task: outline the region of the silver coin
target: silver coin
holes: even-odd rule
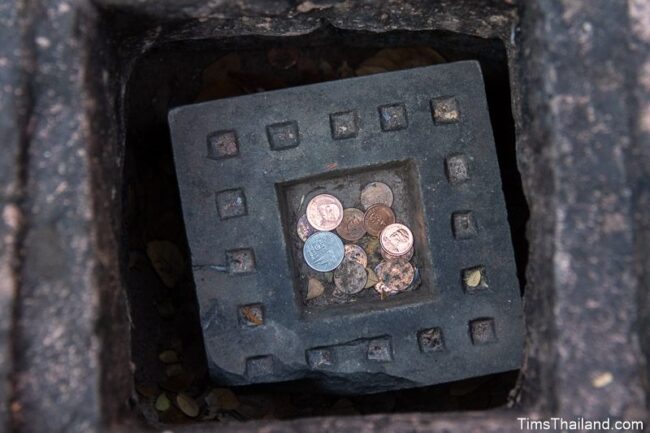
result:
[[[340,238],[336,235],[330,232],[317,232],[308,238],[303,247],[303,255],[305,260],[309,267],[319,272],[328,272],[336,268],[342,261],[344,257],[344,245]]]

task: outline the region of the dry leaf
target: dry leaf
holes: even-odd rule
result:
[[[201,101],[209,100],[241,95],[243,91],[237,80],[232,78],[231,73],[237,71],[241,70],[241,59],[237,53],[231,53],[220,58],[203,70],[201,88],[196,100]]]
[[[176,403],[179,409],[186,415],[192,418],[196,417],[199,413],[199,407],[195,400],[187,394],[183,393],[179,393],[176,397]]]
[[[137,384],[135,387],[136,391],[141,395],[145,397],[151,398],[156,397],[157,393],[158,395],[158,390],[157,386],[149,384]]]
[[[405,48],[386,48],[379,51],[369,58],[363,61],[357,68],[355,72],[357,76],[368,75],[383,72],[437,64],[446,62],[446,60],[436,51],[428,47],[407,47]]]
[[[235,410],[240,406],[240,402],[237,397],[232,390],[225,388],[215,388],[205,397],[206,403],[210,406],[226,411]]]
[[[148,263],[145,257],[141,252],[137,251],[131,251],[129,254],[129,262],[128,266],[129,270],[132,270],[140,272],[148,267]]]
[[[175,351],[171,350],[166,350],[162,352],[161,352],[158,357],[161,362],[167,364],[173,364],[178,363],[179,359]]]
[[[369,256],[375,254],[379,251],[379,248],[380,244],[378,239],[373,237],[373,238],[369,239],[366,244],[364,249],[367,255]]]
[[[358,76],[362,76],[375,74],[385,72],[389,70],[392,70],[381,66],[371,65],[367,65],[365,66],[361,66],[355,70],[356,75]]]
[[[354,71],[345,60],[344,60],[337,70],[338,76],[341,78],[346,78],[354,76]]]
[[[192,375],[186,372],[182,372],[184,373],[176,376],[169,377],[162,382],[158,383],[161,388],[171,392],[179,392],[184,390],[188,388],[192,383],[193,379],[194,379]]]
[[[172,243],[168,241],[152,241],[147,244],[147,254],[155,270],[161,279],[164,285],[172,289],[181,278],[184,270],[184,259],[178,248]]]
[[[363,288],[369,288],[375,286],[379,281],[379,279],[375,272],[371,269],[370,268],[366,268],[367,274],[368,276],[366,284]]]
[[[272,48],[268,50],[267,55],[267,60],[269,64],[277,68],[282,69],[288,69],[296,65],[298,61],[300,56],[300,52],[297,48],[293,47],[289,47],[287,48]]]
[[[183,369],[181,365],[182,364],[171,364],[173,365],[168,365],[165,370],[166,376],[169,377],[173,377],[181,375],[183,373]]]
[[[479,269],[475,269],[470,271],[465,275],[465,284],[469,287],[476,287],[481,283],[482,275],[481,270]]]
[[[157,411],[162,412],[169,410],[170,406],[170,402],[166,394],[162,392],[157,398],[155,402],[155,407]]]
[[[602,372],[595,376],[592,380],[592,386],[596,388],[602,388],[608,385],[612,382],[614,378],[611,372]]]
[[[324,293],[324,286],[320,281],[315,278],[310,278],[308,282],[308,291],[306,296],[306,300],[310,300],[320,296]]]
[[[247,306],[241,308],[241,313],[250,324],[255,325],[261,325],[263,322],[263,320],[259,309]]]

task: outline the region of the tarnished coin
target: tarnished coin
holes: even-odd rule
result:
[[[377,291],[381,296],[383,300],[385,295],[393,295],[397,293],[399,293],[399,291],[391,287],[380,281],[375,286],[375,291]]]
[[[368,235],[357,241],[357,245],[361,246],[366,254],[368,259],[368,266],[373,267],[381,261],[382,259],[380,252],[381,247],[377,238]]]
[[[394,256],[400,256],[406,254],[413,246],[413,235],[411,231],[407,226],[397,223],[386,226],[382,231],[380,237],[380,242],[383,249],[388,253]]]
[[[328,272],[334,269],[340,264],[344,257],[344,247],[340,238],[336,235],[330,232],[317,232],[308,238],[303,247],[303,255],[307,264],[313,269],[319,272]]]
[[[415,273],[413,266],[407,261],[403,259],[387,260],[381,262],[376,266],[375,271],[380,282],[375,286],[375,290],[381,294],[393,294],[404,291],[410,286],[414,279]]]
[[[345,256],[345,260],[355,261],[360,264],[365,268],[367,265],[368,258],[364,250],[360,246],[352,244],[347,244],[344,246]]]
[[[306,213],[308,221],[316,230],[325,231],[334,230],[341,222],[343,218],[343,208],[341,202],[335,197],[329,194],[320,194],[311,199],[307,206]]]
[[[361,194],[361,203],[365,210],[375,204],[382,204],[391,207],[393,202],[393,193],[389,186],[381,182],[371,182],[362,189]]]
[[[363,290],[367,280],[367,273],[364,266],[355,261],[348,260],[344,260],[334,273],[334,282],[338,291],[347,294],[355,294]]]
[[[395,223],[395,214],[391,208],[382,204],[375,204],[366,210],[364,217],[364,223],[369,234],[373,236],[378,236],[386,226]]]
[[[388,252],[383,248],[379,249],[381,250],[381,256],[386,260],[392,260],[401,259],[409,261],[413,257],[414,253],[414,248],[412,247],[408,252],[402,255],[394,255]]]
[[[309,222],[307,218],[306,214],[300,217],[297,223],[296,230],[299,237],[304,243],[310,235],[316,232],[316,230]]]
[[[364,223],[364,214],[361,210],[354,208],[346,208],[343,212],[343,218],[341,224],[336,229],[337,233],[344,239],[350,241],[357,241],[365,235],[366,231]]]

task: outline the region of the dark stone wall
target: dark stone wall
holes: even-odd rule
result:
[[[123,92],[134,63],[141,54],[161,43],[188,39],[225,38],[243,34],[298,35],[326,26],[373,32],[399,29],[456,32],[504,40],[510,59],[511,83],[518,144],[518,160],[530,212],[526,303],[528,336],[526,360],[513,408],[493,412],[437,415],[424,414],[316,419],[223,426],[228,431],[323,431],[338,430],[389,431],[519,431],[516,416],[565,416],[645,418],[648,410],[647,357],[649,351],[648,240],[650,97],[650,11],[643,1],[521,2],[516,9],[509,1],[408,1],[397,4],[381,1],[247,1],[230,2],[101,0],[96,1],[22,0],[0,4],[0,141],[3,151],[0,157],[0,391],[0,432],[142,430],[134,414],[126,414],[130,384],[128,326],[118,251],[124,126],[122,116]],[[213,426],[195,424],[174,431],[211,431]]]
[[[628,45],[628,10],[608,2],[575,2],[564,5],[553,2],[539,2],[522,9],[520,58],[522,118],[518,145],[520,168],[531,210],[528,234],[531,248],[528,272],[529,288],[526,299],[531,351],[528,388],[538,385],[556,399],[544,401],[545,409],[566,417],[599,418],[605,416],[633,419],[645,410],[645,388],[642,380],[644,359],[639,346],[637,293],[642,287],[635,270],[635,198],[632,194],[633,184],[642,180],[628,170],[628,159],[635,146],[631,122],[635,114],[630,104],[635,83],[631,80],[632,60]]]
[[[23,194],[23,178],[20,164],[23,158],[23,147],[25,131],[26,104],[23,67],[21,52],[21,33],[16,31],[20,10],[15,2],[3,2],[0,6],[0,39],[3,43],[0,47],[0,235],[0,431],[6,431],[10,428],[11,382],[11,370],[13,366],[12,325],[17,283],[18,250],[17,245],[22,232],[22,219],[20,204]]]

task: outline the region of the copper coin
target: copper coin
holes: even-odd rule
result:
[[[375,286],[375,290],[382,294],[393,294],[404,291],[410,286],[414,279],[415,273],[413,266],[407,261],[403,259],[387,260],[381,262],[376,266],[375,271],[379,279],[379,283]]]
[[[308,222],[306,214],[300,217],[297,223],[296,231],[300,239],[305,242],[309,236],[316,232],[316,229]]]
[[[380,237],[380,242],[383,249],[388,253],[395,256],[400,256],[407,253],[413,246],[413,235],[411,231],[407,226],[397,223],[386,226],[382,231]]]
[[[311,199],[307,206],[306,213],[308,221],[316,230],[323,231],[330,231],[335,229],[341,222],[343,218],[343,208],[341,202],[335,197],[329,194],[320,194]]]
[[[395,215],[391,208],[382,204],[375,204],[367,210],[364,216],[364,223],[369,234],[373,236],[378,236],[386,226],[395,223]]]
[[[391,207],[393,202],[393,193],[389,186],[381,182],[371,182],[362,189],[361,194],[361,203],[365,210],[376,204],[382,204]]]
[[[368,260],[365,251],[360,246],[352,244],[347,244],[344,246],[345,254],[345,259],[356,262],[360,264],[365,268]]]
[[[366,231],[364,223],[364,214],[361,210],[354,208],[348,208],[343,211],[343,218],[341,224],[336,229],[337,233],[344,239],[350,241],[357,241],[365,235]]]
[[[394,255],[388,252],[383,248],[381,248],[381,256],[386,260],[392,260],[401,259],[409,261],[413,257],[414,253],[414,248],[412,248],[406,253],[402,255]]]
[[[364,289],[367,279],[367,273],[364,266],[355,261],[348,260],[344,260],[338,268],[334,272],[334,282],[338,291],[347,294],[356,294]]]

